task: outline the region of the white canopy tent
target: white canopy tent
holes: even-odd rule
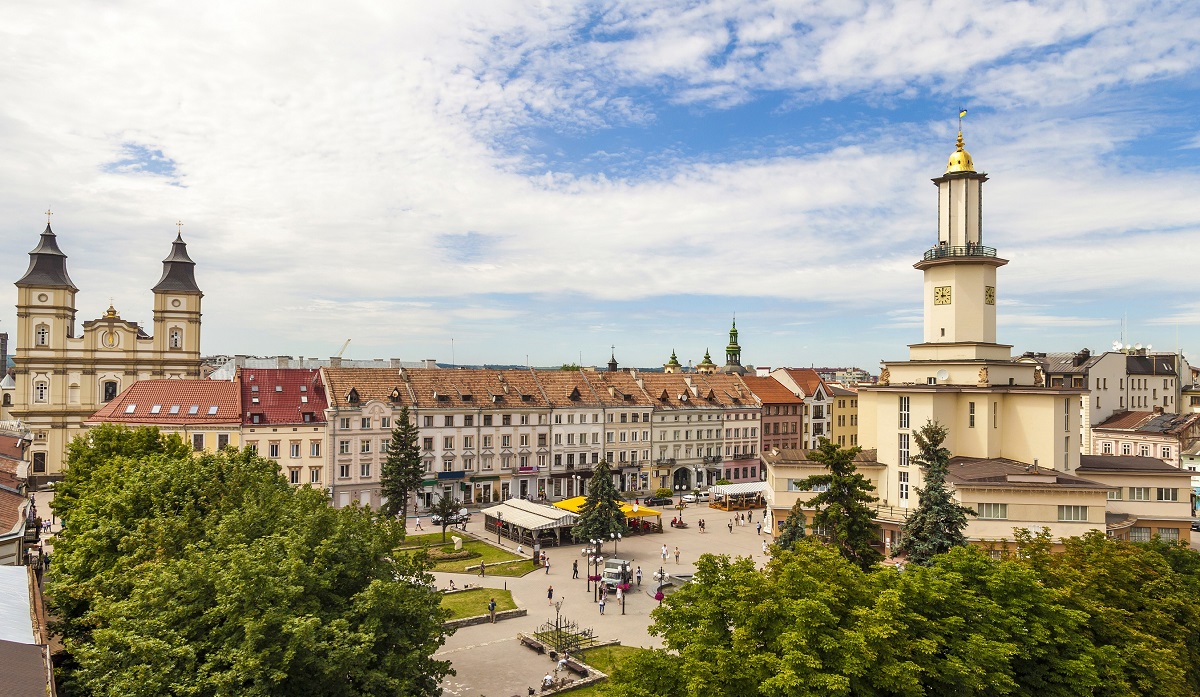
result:
[[[578,515],[555,507],[518,499],[511,499],[482,511],[485,517],[485,531],[496,533],[524,544],[544,544],[551,542],[556,545],[562,543],[562,530],[572,528],[578,520]]]

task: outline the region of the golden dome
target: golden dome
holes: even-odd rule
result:
[[[973,161],[970,154],[963,148],[963,137],[960,129],[957,139],[957,149],[950,157],[948,163],[946,173],[963,172],[975,172]]]

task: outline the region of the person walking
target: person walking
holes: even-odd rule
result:
[[[604,615],[604,613],[606,598],[605,594],[601,594],[599,601],[599,610],[601,615]]]
[[[553,605],[553,598],[554,590],[552,585],[549,585],[547,593],[548,601],[548,605]]]
[[[761,522],[757,523],[756,524],[756,534],[761,535],[762,526]]]
[[[677,565],[679,563],[680,551],[677,545],[674,549],[674,551],[675,561]]]
[[[637,584],[640,588],[642,580],[642,571],[639,564],[636,570],[635,575]]]
[[[415,530],[423,530],[422,524],[421,521],[421,517],[422,516],[418,515],[416,517]]]
[[[767,540],[763,540],[762,543],[762,550],[764,555],[768,554],[768,545]]]
[[[497,604],[493,596],[490,600],[488,606],[488,610],[490,615],[491,623],[495,623],[496,619],[496,612]]]
[[[545,573],[548,575],[550,567],[550,564],[547,556],[543,553],[542,557],[542,561],[545,568]]]
[[[667,561],[669,553],[668,547],[664,544],[661,548],[661,554],[663,562]]]
[[[574,560],[572,566],[572,579],[578,579],[579,575],[578,560]]]
[[[729,533],[732,534],[733,528],[733,519],[729,519],[731,520],[728,523],[728,525]]]

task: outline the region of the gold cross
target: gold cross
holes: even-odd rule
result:
[[[182,221],[177,221],[176,226],[177,224],[177,235],[178,233],[181,237],[181,229],[183,225]]]
[[[49,207],[45,213],[47,216],[47,223],[49,226],[50,222],[50,217],[52,213]]]

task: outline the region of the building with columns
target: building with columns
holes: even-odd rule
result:
[[[194,265],[179,234],[163,262],[163,275],[151,290],[154,296],[152,334],[148,334],[140,324],[124,319],[112,305],[101,317],[76,324],[76,297],[78,290],[67,273],[66,256],[59,248],[55,234],[48,223],[30,257],[28,271],[17,282],[17,321],[11,417],[26,423],[34,439],[30,448],[32,485],[61,477],[67,445],[84,427],[84,421],[138,380],[200,378],[201,301],[203,297],[194,277]]]

